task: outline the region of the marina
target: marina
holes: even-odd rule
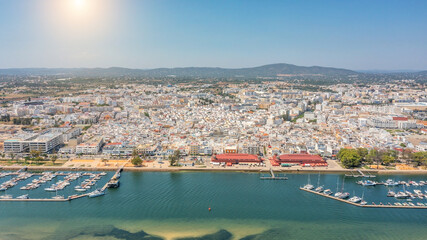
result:
[[[326,194],[301,187],[300,186],[300,190],[301,190],[319,195],[325,197],[339,201],[345,203],[353,205],[353,206],[371,208],[404,208],[423,209],[427,209],[427,206],[423,205],[394,205],[390,203],[384,204],[383,203],[375,204],[375,203],[363,205],[363,204],[353,202],[349,200],[344,199]]]
[[[310,174],[308,177],[308,183],[298,189],[308,192],[346,203],[359,207],[378,208],[406,208],[427,209],[427,203],[419,202],[427,198],[427,190],[422,191],[420,188],[424,186],[426,182],[424,180],[418,181],[396,181],[390,178],[385,181],[379,181],[365,180],[357,181],[356,183],[365,187],[372,187],[378,185],[384,185],[389,189],[387,193],[386,197],[393,197],[398,201],[391,203],[387,201],[386,203],[381,202],[377,203],[373,202],[370,204],[364,200],[365,189],[363,192],[362,197],[356,196],[354,190],[351,199],[349,193],[344,191],[345,177],[343,180],[340,192],[339,189],[339,177],[337,180],[337,189],[335,195],[330,189],[324,190],[322,185],[320,187],[320,173],[316,190],[310,182]],[[396,192],[390,189],[402,185],[404,190]],[[412,186],[418,188],[411,191],[405,189],[405,186]],[[413,204],[414,200],[420,200]],[[398,200],[407,201],[402,203]]]
[[[94,190],[88,193],[74,194],[70,192],[68,196],[60,195],[59,196],[58,191],[63,191],[74,182],[76,185],[74,186],[72,191],[79,192],[85,192],[96,186],[98,181],[100,181],[102,177],[108,175],[106,172],[90,173],[92,172],[47,172],[35,173],[25,172],[26,168],[21,169],[15,172],[2,172],[0,178],[11,177],[11,179],[4,181],[0,186],[0,190],[5,193],[0,196],[0,202],[65,202],[85,197],[89,197],[91,198],[105,195],[105,189],[108,187],[119,187],[118,179],[123,168],[121,166],[116,172],[111,179],[108,180],[102,188]],[[20,184],[22,181],[24,185],[19,187],[19,190],[28,192],[25,194],[21,194],[15,197],[7,193],[8,189]],[[34,197],[29,193],[39,189],[47,193],[51,192],[56,194],[50,197],[43,197],[38,191],[37,197]],[[57,181],[47,186],[43,186],[55,180]],[[33,177],[38,177],[38,178],[30,179]],[[84,180],[80,182],[84,177]],[[58,179],[60,177],[63,179]]]

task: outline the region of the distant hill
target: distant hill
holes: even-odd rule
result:
[[[116,67],[108,68],[26,68],[4,69],[0,69],[0,75],[45,75],[78,76],[97,77],[110,76],[129,76],[152,77],[164,77],[168,76],[187,77],[266,77],[305,75],[322,75],[326,76],[331,75],[352,75],[358,73],[354,71],[345,69],[315,66],[307,67],[288,64],[280,63],[248,68],[242,68],[234,69],[222,68],[200,67],[171,68],[143,69],[133,69]]]

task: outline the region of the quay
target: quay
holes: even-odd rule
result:
[[[117,186],[118,188],[119,184],[119,180],[118,179],[120,178],[120,174],[123,170],[125,165],[126,165],[126,163],[122,165],[115,173],[112,177],[101,189],[101,191],[105,191],[106,187],[107,189],[109,185],[113,183],[118,185]]]
[[[80,194],[82,195],[77,195],[69,196],[68,198],[60,199],[41,198],[37,199],[30,199],[32,198],[26,199],[19,199],[15,198],[5,199],[0,199],[0,202],[65,202],[77,199],[84,197],[85,197],[89,194]]]
[[[301,190],[319,195],[325,197],[332,199],[359,207],[374,208],[396,208],[415,209],[427,209],[427,206],[402,206],[390,205],[378,204],[362,205],[358,203],[354,203],[347,200],[338,198],[330,195],[328,195],[310,190],[300,187],[300,191]]]
[[[356,177],[372,178],[377,177],[374,175],[367,175],[364,173],[359,169],[356,171],[360,174],[354,174],[352,170],[350,173],[351,174],[345,174],[346,177],[353,177],[358,178]]]
[[[284,176],[283,177],[279,176],[277,176],[275,175],[273,170],[272,169],[271,167],[270,169],[270,175],[272,176],[268,177],[260,177],[261,180],[287,180],[288,178]]]

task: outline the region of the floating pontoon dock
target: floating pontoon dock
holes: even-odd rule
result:
[[[391,205],[378,204],[362,205],[358,203],[354,203],[347,200],[338,198],[330,195],[328,195],[303,188],[301,186],[300,190],[304,190],[304,191],[312,193],[325,197],[332,199],[349,204],[359,207],[374,208],[393,208],[420,209],[427,209],[427,206],[403,206]]]
[[[286,180],[289,179],[285,176],[276,176],[273,171],[271,167],[270,169],[270,175],[272,176],[268,177],[260,177],[261,180]]]

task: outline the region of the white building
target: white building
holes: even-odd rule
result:
[[[87,142],[79,144],[76,148],[76,154],[98,154],[100,150],[103,143],[103,138],[99,136],[95,137],[94,137],[87,141]]]

